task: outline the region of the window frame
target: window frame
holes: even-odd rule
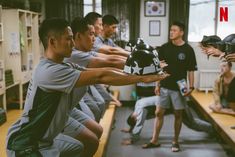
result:
[[[214,35],[218,35],[218,26],[220,21],[219,20],[219,11],[220,7],[219,9],[220,4],[219,6],[220,0],[215,0],[215,11],[213,19],[214,19],[214,26],[213,27],[214,31]],[[188,41],[190,41],[189,38],[189,32],[188,34],[188,38],[187,36]],[[191,2],[190,0],[190,5],[188,6],[191,6]]]
[[[92,12],[97,12],[97,8],[96,10],[97,6],[96,8],[97,4],[97,2],[96,4],[97,0],[92,0],[92,4],[91,2],[92,8]],[[87,3],[83,3],[83,9],[84,9],[83,13],[85,13],[85,8],[84,8],[86,4]],[[102,1],[100,1],[101,8],[101,12],[102,12]],[[103,13],[99,13],[101,14]],[[84,14],[84,16],[85,16],[85,15]]]

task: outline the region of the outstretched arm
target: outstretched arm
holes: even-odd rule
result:
[[[133,83],[143,82],[147,83],[162,80],[170,75],[166,74],[156,75],[147,75],[143,76],[137,75],[129,75],[124,73],[119,70],[117,70],[109,68],[110,69],[102,68],[99,68],[90,70],[84,71],[82,71],[80,77],[77,81],[76,86],[78,87],[82,86],[96,84],[100,84],[115,85],[117,86],[122,85],[135,84]]]
[[[112,47],[107,45],[103,45],[103,46],[99,48],[99,52],[102,53],[112,55],[118,55],[128,57],[130,53],[130,52],[127,51],[121,48],[117,47]]]

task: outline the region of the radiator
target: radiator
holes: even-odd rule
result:
[[[217,79],[219,75],[219,71],[217,70],[200,70],[199,73],[199,88],[197,88],[201,91],[204,91],[209,92],[207,91],[212,91],[214,86],[214,81],[215,83],[216,77]]]

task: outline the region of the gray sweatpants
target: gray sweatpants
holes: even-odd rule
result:
[[[133,129],[132,132],[132,140],[137,140],[139,138],[139,134],[140,134],[145,122],[147,114],[147,110],[144,108],[151,106],[156,106],[158,104],[159,100],[159,96],[153,96],[149,97],[145,97],[140,99],[136,102],[135,107],[134,113],[136,116],[136,124]]]
[[[41,148],[39,148],[39,150],[40,154],[44,157],[81,157],[81,155],[83,151],[84,147],[82,143],[77,140],[73,138],[63,134],[59,134],[54,140],[53,144],[49,146]],[[7,150],[7,157],[15,157],[15,151],[9,150]]]
[[[214,133],[214,132],[213,128],[211,124],[201,119],[194,117],[190,108],[187,104],[185,107],[185,110],[183,114],[183,119],[182,119],[184,124],[189,128],[193,130],[206,132],[210,134]]]

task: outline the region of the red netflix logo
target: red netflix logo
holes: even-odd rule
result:
[[[222,21],[228,22],[228,7],[220,7],[220,22],[224,22]]]

